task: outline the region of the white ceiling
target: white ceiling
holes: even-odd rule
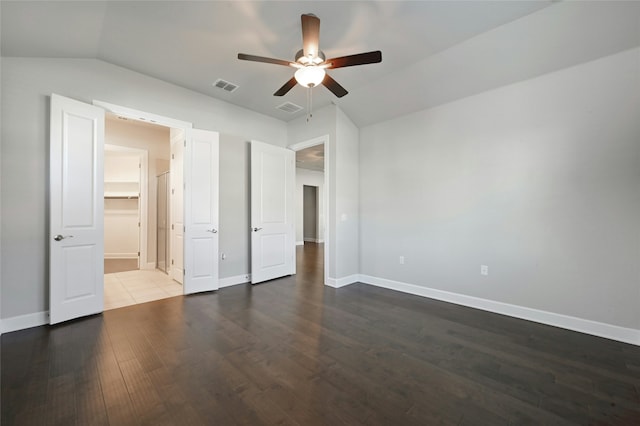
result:
[[[164,80],[195,91],[287,121],[306,113],[289,114],[274,108],[286,101],[306,106],[306,92],[298,85],[282,99],[271,95],[294,74],[292,68],[236,60],[239,52],[290,60],[301,47],[300,14],[313,13],[321,19],[320,46],[328,58],[373,50],[382,50],[383,63],[333,70],[329,73],[351,93],[339,100],[321,86],[313,91],[313,104],[316,109],[333,102],[341,107],[358,126],[371,124],[611,54],[640,45],[640,2],[458,1],[140,1],[13,1],[1,0],[1,56],[95,58]],[[211,87],[218,77],[237,84],[240,88],[231,94]]]
[[[314,171],[324,172],[324,144],[320,144],[311,147],[296,151],[296,167]]]

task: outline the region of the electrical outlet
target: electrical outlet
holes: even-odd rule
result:
[[[480,270],[481,275],[488,276],[489,271],[488,269],[488,265],[481,265]]]
[[[399,258],[399,262],[401,265],[405,264],[405,258],[404,256],[400,256]]]

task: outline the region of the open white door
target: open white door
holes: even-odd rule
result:
[[[295,189],[294,151],[259,142],[251,141],[251,247],[252,283],[257,283],[295,273],[294,193]]]
[[[51,98],[50,139],[50,324],[102,312],[104,308],[104,286],[103,267],[104,249],[103,185],[104,109],[52,94]]]
[[[184,169],[184,152],[186,145],[186,138],[184,129],[170,129],[170,150],[171,154],[170,167],[171,171],[170,178],[170,219],[171,223],[170,242],[170,277],[183,285],[184,270],[183,266],[184,236],[184,181],[183,177]]]
[[[185,219],[184,248],[184,293],[188,294],[218,289],[218,253],[219,239],[218,228],[219,220],[218,216],[219,162],[219,134],[215,132],[193,129],[190,136],[187,140],[185,151],[184,202]]]

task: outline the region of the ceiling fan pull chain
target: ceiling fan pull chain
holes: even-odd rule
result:
[[[307,89],[307,112],[308,110],[307,116],[307,120],[305,121],[309,122],[311,120],[312,116],[312,88],[310,87],[308,88]]]

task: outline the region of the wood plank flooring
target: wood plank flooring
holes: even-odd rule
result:
[[[322,286],[322,249],[309,243],[298,250],[298,275],[253,286],[241,285],[206,294],[172,298],[109,311],[99,315],[51,327],[40,327],[2,335],[1,355],[1,425],[420,425],[443,424],[495,425],[508,424],[593,424],[640,425],[640,348],[551,327],[360,284],[334,289]]]

